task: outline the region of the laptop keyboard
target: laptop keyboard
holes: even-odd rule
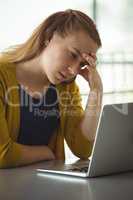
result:
[[[88,169],[88,165],[87,167],[76,168],[76,167],[68,170],[70,171],[74,171],[77,172],[75,171],[79,172],[83,172],[87,173]]]

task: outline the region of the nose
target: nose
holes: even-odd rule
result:
[[[68,67],[68,69],[71,73],[71,74],[75,76],[76,75],[78,74],[79,70],[79,66],[77,65],[72,65]]]
[[[66,68],[65,66],[62,72],[65,76],[69,77],[70,76],[76,76],[78,73],[79,69],[79,65],[77,63],[75,64],[69,64]]]
[[[72,67],[68,67],[68,70],[71,75],[75,75],[75,72]]]

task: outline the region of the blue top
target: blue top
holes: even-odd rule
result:
[[[55,86],[54,84],[50,84],[45,94],[42,98],[39,99],[31,97],[19,84],[20,100],[20,129],[18,137],[18,143],[24,144],[27,145],[46,145],[48,144],[51,137],[54,132],[58,127],[60,122],[59,113],[59,108],[57,95]]]

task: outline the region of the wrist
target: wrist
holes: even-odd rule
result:
[[[94,88],[96,89],[90,89],[90,95],[94,95],[96,97],[100,97],[101,96],[102,98],[103,94],[103,90],[102,89],[98,89]]]
[[[89,105],[93,106],[91,105],[96,106],[101,106],[102,102],[103,92],[100,90],[94,89],[96,90],[90,90],[89,97],[88,95],[89,100],[88,98],[89,102]]]

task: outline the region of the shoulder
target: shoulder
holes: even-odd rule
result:
[[[75,80],[69,84],[68,85],[68,90],[69,92],[74,94],[79,93],[79,87]]]
[[[73,92],[79,91],[79,87],[76,82],[75,80],[70,83],[61,83],[61,86],[59,86],[63,89],[61,90]]]
[[[70,83],[68,84],[61,83],[56,87],[58,91],[59,96],[64,99],[70,99],[75,98],[80,100],[81,98],[79,87],[76,82],[75,80]]]
[[[4,84],[8,86],[9,85],[13,85],[11,84],[16,83],[14,82],[15,80],[15,65],[11,63],[4,62],[0,62],[0,80],[1,84]]]

